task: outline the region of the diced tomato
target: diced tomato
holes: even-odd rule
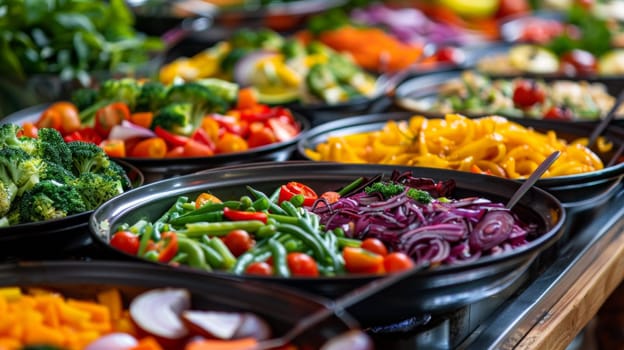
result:
[[[308,186],[297,182],[291,181],[286,184],[281,186],[280,188],[278,201],[281,202],[290,200],[294,196],[300,194],[304,196],[304,200],[303,204],[306,206],[310,206],[317,200],[318,196],[314,190]]]

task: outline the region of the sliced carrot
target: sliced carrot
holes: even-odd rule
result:
[[[158,137],[153,137],[141,141],[137,143],[132,150],[130,156],[135,157],[160,158],[164,158],[167,153],[167,147],[166,143],[162,138]]]
[[[255,91],[251,88],[243,88],[241,89],[240,89],[238,94],[237,109],[253,108],[257,103],[257,97]]]
[[[108,156],[111,157],[121,158],[126,156],[125,141],[121,140],[108,139],[101,142],[99,146],[103,149]]]
[[[130,121],[135,124],[146,128],[150,128],[154,116],[153,112],[138,112],[130,115]]]
[[[257,345],[257,341],[252,338],[243,338],[245,339],[231,340],[227,340],[207,339],[203,340],[193,341],[186,346],[184,350],[250,350],[254,349]]]
[[[147,337],[140,339],[138,344],[135,346],[129,349],[130,350],[161,350],[163,349],[157,341],[152,337]]]
[[[182,157],[208,157],[214,155],[214,152],[211,147],[195,140],[189,139],[183,147],[183,152]]]

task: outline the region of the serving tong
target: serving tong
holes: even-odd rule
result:
[[[624,101],[624,89],[619,94],[615,102],[607,114],[593,130],[589,137],[587,147],[591,148],[597,140],[598,138],[608,126],[615,117],[618,110],[620,106]],[[614,165],[617,160],[624,151],[624,143],[622,143],[613,155],[609,161],[606,166],[608,167]]]

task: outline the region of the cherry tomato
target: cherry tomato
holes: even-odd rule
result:
[[[265,276],[269,276],[273,275],[273,269],[271,265],[270,265],[266,262],[254,262],[249,265],[245,271],[246,274],[257,275]]]
[[[544,119],[563,120],[573,120],[574,118],[573,112],[568,108],[567,107],[563,107],[553,106],[548,110],[544,116]]]
[[[77,130],[81,128],[81,123],[79,115],[79,111],[75,105],[69,102],[57,102],[52,104],[49,108],[54,110],[58,112],[60,117],[60,127],[59,132],[63,135],[70,133]]]
[[[248,145],[246,141],[240,136],[232,133],[226,132],[219,139],[216,143],[216,153],[227,153],[240,152],[244,151],[248,149]]]
[[[104,107],[99,109],[95,114],[95,121],[94,128],[101,136],[106,137],[110,132],[113,126],[118,125],[124,120],[130,120],[130,112],[129,108],[125,103],[119,102],[114,102]]]
[[[435,58],[437,62],[445,63],[449,63],[457,65],[463,62],[465,58],[464,52],[460,49],[452,46],[446,46],[437,50],[435,54]]]
[[[545,99],[545,93],[535,82],[527,80],[519,80],[516,84],[513,94],[513,100],[515,105],[522,108],[526,108],[531,106],[537,103],[543,103]]]
[[[290,200],[294,195],[300,194],[304,196],[304,200],[303,205],[307,206],[311,206],[315,202],[318,197],[314,190],[307,186],[298,182],[292,181],[280,187],[279,197],[278,201],[281,202]]]
[[[287,255],[287,264],[292,275],[297,276],[314,277],[319,275],[318,267],[315,260],[310,256],[304,253],[296,252],[292,252]]]
[[[594,55],[587,51],[578,49],[574,49],[562,55],[560,59],[561,63],[561,68],[564,74],[571,76],[582,75],[591,75],[596,74],[597,68],[597,61]]]
[[[134,255],[138,254],[139,244],[139,237],[131,232],[125,231],[120,231],[115,233],[112,237],[110,241],[110,245],[117,249],[129,254]]]
[[[223,241],[233,255],[237,257],[241,255],[246,252],[254,246],[255,242],[247,231],[238,229],[240,230],[231,230],[224,238],[223,236]]]
[[[33,122],[25,122],[22,126],[21,130],[18,132],[18,136],[22,137],[21,136],[33,138],[37,138],[38,136],[38,129]]]
[[[384,257],[380,255],[361,248],[349,247],[345,247],[342,253],[345,263],[346,270],[352,273],[378,273],[383,272],[384,266]]]
[[[413,260],[405,254],[400,252],[393,252],[384,257],[383,264],[387,273],[393,273],[403,271],[412,268],[414,264]]]
[[[376,238],[367,238],[363,240],[361,247],[362,248],[370,252],[372,252],[382,256],[386,256],[388,253],[387,247],[385,245],[382,241]]]
[[[48,109],[44,110],[35,124],[39,128],[53,128],[57,130],[61,130],[61,123],[62,119],[60,114],[57,110],[50,108],[46,108]]]

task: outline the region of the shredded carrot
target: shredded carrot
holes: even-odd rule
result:
[[[332,30],[321,33],[319,37],[320,41],[338,51],[350,53],[354,59],[361,67],[371,70],[381,70],[396,71],[418,62],[423,53],[423,48],[419,45],[411,45],[400,42],[399,40],[377,28],[358,28],[349,26],[345,26]]]

